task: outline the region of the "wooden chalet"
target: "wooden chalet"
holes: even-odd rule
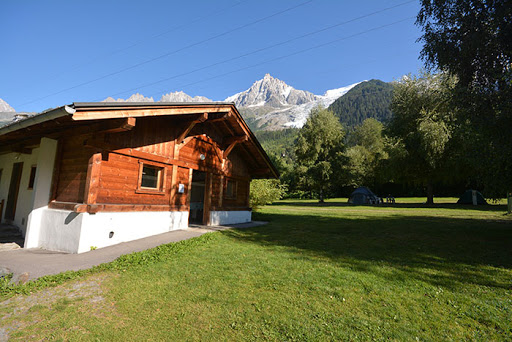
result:
[[[0,127],[0,217],[2,221],[17,225],[25,236],[25,248],[37,247],[76,253],[177,229],[185,229],[189,224],[216,225],[250,222],[249,194],[250,180],[256,178],[277,178],[278,173],[252,132],[232,103],[103,103],[77,103],[47,111],[26,119]]]

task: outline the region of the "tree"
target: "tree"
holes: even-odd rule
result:
[[[398,140],[398,146],[404,149],[406,153],[395,153],[397,157],[393,162],[398,166],[394,169],[406,180],[424,185],[427,190],[427,204],[433,204],[433,183],[446,177],[446,168],[449,158],[449,144],[456,125],[456,118],[452,103],[453,89],[456,83],[455,79],[444,73],[433,75],[426,72],[417,77],[404,77],[395,87],[391,108],[393,112],[393,117],[388,126],[388,133]]]
[[[512,189],[512,157],[512,140],[510,134],[512,129],[512,55],[512,3],[508,0],[476,0],[472,1],[462,0],[421,0],[422,7],[417,18],[417,24],[424,31],[420,41],[424,43],[421,55],[430,69],[445,70],[458,77],[459,81],[455,90],[460,121],[467,120],[466,131],[458,135],[468,137],[464,146],[470,146],[467,159],[471,161],[474,174],[480,175],[488,196],[503,196],[505,188]]]
[[[348,185],[355,187],[364,186],[375,186],[379,171],[379,165],[382,159],[387,158],[387,154],[384,149],[385,145],[383,134],[383,124],[372,118],[364,120],[361,125],[356,127],[350,136],[349,142],[352,146],[348,148],[345,154],[348,160],[345,167],[347,173]]]
[[[341,124],[332,112],[320,107],[312,109],[309,117],[300,132],[295,145],[296,165],[296,170],[301,180],[301,184],[303,189],[312,191],[318,194],[320,202],[323,202],[324,198],[327,194],[329,189],[336,184],[340,177],[341,164],[344,160],[342,153],[344,148],[343,139],[345,134]]]

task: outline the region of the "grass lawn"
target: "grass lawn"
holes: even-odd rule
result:
[[[0,304],[0,340],[3,331],[15,340],[184,340],[285,340],[294,341],[317,340],[409,340],[431,341],[460,340],[499,341],[512,339],[512,219],[504,215],[505,205],[477,207],[443,203],[430,207],[402,199],[394,206],[349,206],[344,199],[333,199],[322,205],[309,201],[288,200],[263,208],[253,215],[253,219],[271,221],[268,225],[251,229],[226,231],[209,234],[182,243],[164,258],[152,260],[150,251],[140,256],[143,265],[128,265],[123,269],[101,270],[54,287],[12,297]]]

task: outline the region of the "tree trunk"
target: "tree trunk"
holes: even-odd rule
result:
[[[319,203],[324,203],[323,190],[324,189],[320,189],[319,199]]]
[[[433,185],[431,181],[428,181],[427,184],[427,204],[431,205],[434,204],[434,194]]]

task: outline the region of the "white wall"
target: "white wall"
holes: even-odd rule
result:
[[[113,245],[175,230],[188,228],[188,211],[176,212],[102,212],[95,214],[84,213],[78,214],[71,211],[44,208],[42,215],[41,228],[37,245],[33,247],[72,253],[81,253],[89,251],[93,248],[99,248]],[[113,232],[112,238],[109,233]]]
[[[28,216],[25,243],[24,247],[29,248],[37,246],[42,224],[42,214],[45,207],[46,209],[51,198],[51,188],[57,150],[58,141],[46,138],[42,138],[40,142],[39,153],[37,161],[37,166],[31,200],[30,212]]]
[[[188,226],[188,211],[178,211],[176,212],[102,212],[95,214],[83,214],[84,216],[78,253],[89,251],[93,247],[101,248],[123,242],[130,241],[179,229],[186,229]],[[110,238],[110,232],[114,234]]]
[[[28,218],[32,208],[32,198],[34,190],[28,189],[31,167],[37,164],[39,153],[39,148],[33,149],[31,154],[10,153],[4,155],[0,155],[0,169],[3,169],[1,182],[0,185],[0,200],[4,199],[4,211],[2,214],[2,221],[4,221],[5,209],[7,203],[9,187],[14,163],[23,162],[23,166],[16,209],[13,224],[19,227],[22,232],[23,236],[25,236],[27,226]]]
[[[234,224],[251,222],[252,211],[211,211],[210,214],[209,225],[221,225]]]

